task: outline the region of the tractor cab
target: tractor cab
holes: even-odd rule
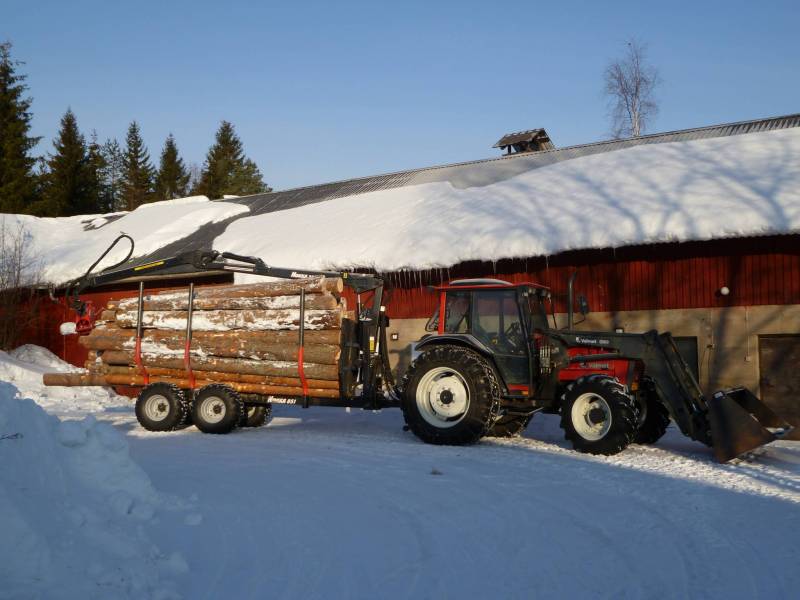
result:
[[[537,357],[536,337],[549,327],[545,303],[550,297],[550,290],[546,287],[531,283],[514,284],[496,279],[464,279],[434,288],[438,295],[437,308],[426,325],[426,331],[430,332],[417,346],[418,350],[434,344],[456,344],[471,348],[492,359],[509,395],[527,396],[532,392],[531,388],[538,376],[533,359]]]

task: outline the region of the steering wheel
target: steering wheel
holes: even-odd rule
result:
[[[524,348],[525,341],[525,337],[522,331],[521,325],[519,321],[515,321],[505,330],[503,334],[508,345],[515,350],[520,350]]]

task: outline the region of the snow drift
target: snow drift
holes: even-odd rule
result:
[[[48,414],[32,400],[18,398],[18,390],[9,383],[0,382],[0,531],[0,597],[23,598],[32,597],[99,597],[129,597],[177,597],[161,579],[187,568],[181,556],[164,556],[150,541],[140,525],[153,518],[160,501],[148,477],[129,457],[127,440],[112,426],[87,417],[81,421],[62,421]]]
[[[61,416],[83,416],[88,411],[96,412],[114,408],[131,406],[131,401],[126,397],[117,395],[111,388],[93,387],[81,388],[53,386],[45,386],[42,381],[42,374],[52,372],[82,372],[86,370],[74,366],[60,359],[47,349],[33,345],[24,345],[8,353],[0,351],[0,380],[14,385],[23,397],[36,399],[37,403],[49,412]]]
[[[114,402],[115,394],[95,387],[75,391],[41,386],[41,372],[71,368],[43,348],[25,346],[9,354],[0,352],[0,532],[0,598],[120,598],[135,597],[170,598],[179,596],[170,580],[188,568],[180,554],[164,555],[150,539],[144,526],[158,517],[157,513],[172,509],[154,488],[147,474],[130,457],[126,437],[109,424],[100,422],[93,417],[61,421],[26,396],[32,396],[45,405],[57,405],[59,395],[86,412]],[[25,392],[8,382],[15,381]],[[83,403],[76,395],[83,394]]]

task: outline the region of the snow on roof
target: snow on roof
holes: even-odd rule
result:
[[[447,267],[463,261],[551,255],[567,250],[621,246],[635,244],[800,232],[800,128],[796,128],[690,141],[645,145],[580,157],[535,169],[490,185],[460,189],[445,181],[375,191],[280,211],[238,218],[214,242],[215,249],[259,256],[269,264],[310,268],[372,267],[380,271]]]
[[[48,281],[60,284],[83,273],[121,231],[130,234],[136,241],[135,261],[153,260],[184,251],[210,248],[258,256],[271,265],[308,268],[370,267],[383,271],[448,267],[463,261],[553,255],[567,250],[771,234],[800,233],[800,114],[791,116],[690,130],[378,176],[214,202],[202,196],[144,205],[131,213],[47,219],[16,215],[2,215],[4,227],[24,226],[30,234]],[[106,258],[100,268],[124,257],[125,247]]]
[[[204,195],[146,204],[129,213],[109,215],[89,215],[55,218],[42,218],[25,215],[0,215],[0,225],[12,236],[22,229],[30,237],[29,256],[41,264],[44,282],[61,283],[83,274],[121,232],[128,233],[135,241],[135,257],[147,255],[172,242],[185,237],[204,224],[221,221],[248,211],[246,206],[229,202],[225,203],[211,201]],[[128,243],[121,243],[99,266],[99,270],[123,259],[128,251]]]

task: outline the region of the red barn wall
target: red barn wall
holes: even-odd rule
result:
[[[391,274],[387,310],[391,318],[423,318],[432,314],[437,299],[424,286],[458,278],[492,277],[514,282],[530,281],[548,286],[562,298],[559,310],[563,311],[567,278],[577,270],[576,293],[585,294],[593,312],[604,312],[795,304],[800,303],[800,235],[786,235],[703,242],[675,243],[608,249],[566,252],[554,257],[504,260],[495,263],[474,261],[460,264],[453,268],[424,273]],[[730,295],[722,296],[718,292],[722,286],[729,287]]]

